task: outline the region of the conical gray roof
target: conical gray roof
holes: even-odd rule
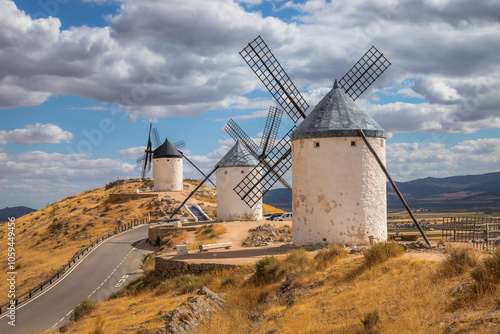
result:
[[[153,154],[153,158],[155,159],[160,158],[182,158],[182,156],[176,148],[166,139],[164,143],[154,150]]]
[[[356,105],[354,101],[339,88],[336,79],[333,88],[316,106],[313,110],[291,135],[291,140],[306,138],[335,137],[350,137],[359,136],[359,129],[362,129],[367,137],[375,137],[386,138],[386,131],[368,115]]]
[[[219,161],[218,166],[221,167],[236,167],[251,166],[255,166],[258,164],[258,160],[254,157],[252,153],[250,153],[246,147],[238,140],[234,146],[229,150],[223,158]]]

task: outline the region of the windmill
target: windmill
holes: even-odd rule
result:
[[[260,35],[239,52],[241,56],[269,91],[281,107],[295,124],[305,119],[308,105],[305,100]],[[278,142],[268,155],[265,162],[261,161],[254,171],[248,175],[235,189],[241,198],[250,206],[254,205],[291,167],[291,156],[290,135],[296,129],[294,125]],[[363,56],[344,76],[339,82],[343,90],[355,101],[391,64],[373,45]],[[265,170],[264,174],[258,173],[258,167]]]
[[[307,104],[298,90],[288,76],[262,38],[258,36],[239,53],[242,57],[295,124],[302,120],[306,118]],[[266,162],[261,161],[234,189],[243,200],[250,206],[254,205],[291,167],[291,153],[290,136],[297,126],[294,125],[286,135],[280,139],[269,155]],[[373,45],[360,59],[339,81],[340,88],[354,101],[373,84],[373,82],[392,64]],[[368,147],[396,191],[400,195],[383,164],[367,140],[361,127],[357,133]],[[401,201],[407,210],[426,241],[429,244],[425,234],[409,209],[401,195]],[[263,167],[268,167],[267,171],[261,175],[260,171]]]
[[[241,141],[252,154],[261,162],[265,172],[269,172],[281,183],[292,192],[291,186],[282,178],[274,173],[271,169],[271,165],[272,161],[268,158],[268,155],[273,152],[274,145],[282,117],[283,111],[272,106],[269,109],[263,133],[259,147],[231,118],[224,129],[235,141]]]
[[[148,140],[144,154],[144,155],[136,160],[138,165],[142,165],[141,172],[141,178],[144,180],[146,177],[146,173],[150,171],[153,162],[153,158],[154,152],[157,148],[161,146],[161,142],[159,133],[157,128],[153,128],[151,122],[148,135]],[[187,161],[199,172],[205,177],[207,176],[189,159],[185,156],[183,152],[178,149],[185,147],[185,142],[182,140],[172,143],[172,144],[176,151]],[[214,187],[215,185],[212,181],[208,180]]]

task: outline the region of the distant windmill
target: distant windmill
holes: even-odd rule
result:
[[[268,156],[273,152],[275,140],[277,135],[281,120],[283,111],[271,106],[269,110],[263,134],[259,146],[231,119],[229,120],[224,129],[234,140],[242,142],[246,147],[262,164],[264,172],[268,172],[287,188],[291,191],[292,190],[291,186],[271,169],[272,161]]]
[[[147,144],[144,155],[137,159],[137,164],[141,165],[141,178],[146,179],[146,173],[150,171],[153,164],[153,160],[160,157],[165,158],[171,157],[176,158],[184,158],[199,172],[205,177],[207,176],[190,160],[178,149],[186,146],[183,140],[171,143],[167,139],[161,144],[160,136],[157,128],[153,128],[151,123],[150,125]],[[182,183],[182,164],[180,169],[180,178]],[[211,180],[208,181],[215,187]],[[172,178],[171,174],[168,178]],[[180,161],[181,165],[182,161]]]
[[[258,36],[239,53],[295,124],[306,118],[306,113],[308,106],[303,97],[288,76],[262,38]],[[249,206],[253,206],[291,167],[291,150],[290,137],[295,130],[295,125],[284,137],[280,139],[265,161],[261,160],[258,164],[234,189],[238,194]],[[342,78],[337,85],[336,81],[333,90],[340,91],[355,101],[391,64],[373,45],[363,56]],[[395,189],[405,207],[428,244],[425,234],[409,209],[397,188],[387,172],[383,163],[367,139],[363,130],[360,126],[355,132],[356,136],[360,136]],[[328,104],[327,98],[334,98],[328,93],[318,105]],[[315,115],[315,119],[319,121],[330,121]],[[313,124],[318,129],[322,127],[317,124]],[[307,198],[296,198],[301,201]],[[331,207],[324,209],[329,212]],[[346,100],[339,99],[346,104]],[[263,174],[260,170],[266,170]],[[321,195],[316,195],[321,199]]]

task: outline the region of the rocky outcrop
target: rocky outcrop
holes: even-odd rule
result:
[[[291,242],[292,238],[292,234],[290,228],[286,227],[277,228],[267,223],[249,230],[250,236],[243,242],[243,246],[250,247],[258,247],[267,246],[271,244],[286,243]]]
[[[208,318],[211,313],[220,311],[224,309],[226,305],[226,303],[221,297],[205,287],[202,287],[197,293],[198,296],[192,296],[188,297],[186,302],[164,316],[165,322],[165,326],[158,330],[158,333],[183,334],[192,332],[200,325],[201,321]]]

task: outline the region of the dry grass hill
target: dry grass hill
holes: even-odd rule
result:
[[[198,184],[196,180],[185,180],[183,192],[162,193],[157,197],[118,200],[110,200],[109,195],[113,193],[133,193],[138,189],[147,190],[152,188],[152,180],[131,179],[114,181],[103,187],[67,197],[46,207],[16,219],[16,245],[17,265],[16,270],[21,273],[18,277],[18,296],[39,284],[51,276],[79,250],[97,237],[105,234],[115,229],[117,220],[127,223],[137,219],[146,219],[149,211],[152,219],[159,219],[172,212]],[[203,186],[188,203],[200,205],[212,218],[216,216],[216,194],[211,187]],[[0,291],[8,291],[6,278],[7,263],[3,262],[0,277]],[[7,230],[5,223],[0,230],[0,245],[6,245]],[[178,216],[182,218],[190,215],[183,209]],[[7,301],[6,294],[0,297],[0,304]],[[265,206],[270,213],[276,211],[274,207]]]
[[[335,246],[312,253],[297,248],[281,258],[267,257],[250,266],[200,275],[186,275],[160,282],[152,275],[152,259],[145,259],[143,277],[133,282],[105,302],[98,304],[86,300],[78,309],[83,316],[66,327],[67,333],[128,333],[141,334],[164,333],[185,333],[169,331],[169,325],[186,326],[192,322],[192,311],[186,302],[197,296],[195,292],[204,285],[227,301],[225,310],[213,312],[200,319],[201,323],[193,332],[199,334],[232,333],[415,333],[498,333],[500,318],[500,251],[481,260],[472,249],[449,249],[444,261],[432,262],[402,256],[404,249],[395,243],[376,244],[361,254],[348,254],[344,248]],[[175,316],[173,310],[180,306],[186,308]]]

